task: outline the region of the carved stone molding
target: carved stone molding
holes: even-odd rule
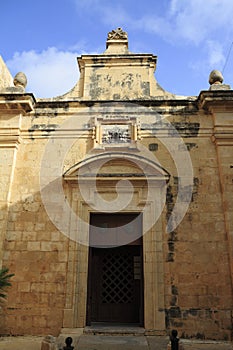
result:
[[[119,27],[115,30],[112,30],[112,31],[108,33],[108,37],[107,40],[128,40],[128,38],[127,33],[122,30],[123,29]]]
[[[136,147],[136,141],[141,139],[141,133],[140,122],[139,118],[131,116],[129,117],[125,116],[106,116],[102,117],[96,117],[94,121],[93,129],[93,133],[92,137],[94,141],[94,147],[103,149],[110,148],[129,148]]]

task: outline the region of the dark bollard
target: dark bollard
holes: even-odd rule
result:
[[[171,332],[170,339],[170,343],[168,345],[167,349],[170,350],[184,350],[183,344],[180,341],[178,337],[178,333],[177,330],[172,330]]]
[[[65,340],[66,346],[63,347],[63,350],[73,350],[74,348],[75,347],[71,345],[73,341],[74,340],[70,337],[67,337]]]

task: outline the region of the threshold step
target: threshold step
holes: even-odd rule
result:
[[[90,326],[86,326],[84,329],[84,334],[93,335],[142,335],[142,337],[145,333],[145,329],[143,327],[135,326],[113,325],[115,326],[110,325],[98,324],[94,324]]]

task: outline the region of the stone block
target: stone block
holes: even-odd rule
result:
[[[31,288],[31,283],[29,282],[19,282],[18,285],[18,291],[21,292],[30,292]]]
[[[40,251],[41,243],[39,242],[33,241],[35,242],[29,242],[27,243],[27,247],[28,251]]]
[[[57,350],[56,343],[56,338],[51,335],[49,335],[45,337],[42,341],[41,346],[41,350]]]
[[[21,232],[20,234],[19,230],[21,229],[17,228],[17,224],[16,226],[16,230],[14,231],[8,231],[6,235],[6,239],[9,241],[17,241],[15,240],[20,239]],[[21,224],[20,227],[22,227]]]
[[[47,320],[47,316],[41,316],[37,315],[39,316],[33,316],[32,319],[32,326],[36,328],[34,329],[39,328],[44,328],[44,329],[46,328]]]
[[[42,241],[41,244],[41,251],[52,251],[52,244],[49,240],[48,242],[46,241]]]
[[[60,251],[58,253],[58,262],[67,262],[68,260],[68,252]]]
[[[39,294],[36,292],[21,292],[20,295],[20,299],[21,303],[25,304],[26,305],[31,305],[33,308],[33,306],[38,304],[39,300]]]
[[[51,271],[56,272],[62,272],[66,271],[67,267],[67,264],[63,262],[63,263],[61,262],[59,263],[51,263],[50,265]]]
[[[55,231],[51,232],[51,241],[61,241],[62,235],[59,231]]]
[[[54,293],[56,288],[56,287],[55,283],[45,283],[45,292],[48,293]]]
[[[36,241],[37,235],[35,234],[37,233],[31,230],[27,231],[27,228],[30,228],[28,227],[26,227],[26,231],[22,232],[22,240],[29,241]]]

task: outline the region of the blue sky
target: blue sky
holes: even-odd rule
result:
[[[179,95],[198,95],[201,90],[209,89],[208,79],[211,69],[223,70],[224,82],[233,86],[233,0],[146,0],[142,1],[130,0],[42,0],[38,1],[28,0],[3,0],[1,4],[0,23],[1,36],[0,53],[13,76],[19,71],[23,71],[27,75],[28,81],[27,91],[34,93],[36,97],[53,97],[64,93],[71,89],[78,79],[79,75],[76,57],[82,54],[102,53],[105,49],[106,40],[108,32],[121,26],[128,34],[129,44],[129,51],[137,53],[151,53],[158,56],[158,62],[155,76],[161,86],[166,90]]]

